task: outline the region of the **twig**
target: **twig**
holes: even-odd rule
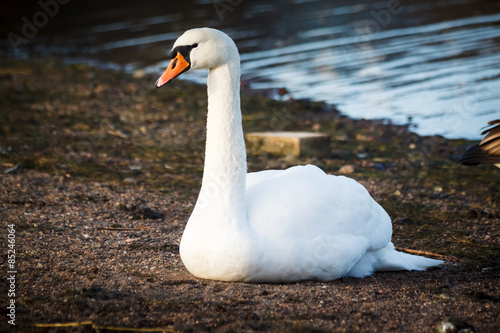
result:
[[[415,250],[398,247],[396,247],[396,250],[412,254],[429,256],[444,260],[449,259],[453,260],[457,260],[459,259],[453,256],[447,256],[430,252],[425,251],[421,250]]]
[[[122,228],[104,227],[97,227],[96,230],[100,230],[115,231],[138,231],[148,229],[147,227],[139,228]]]
[[[125,327],[105,326],[99,326],[92,323],[92,321],[83,321],[81,322],[55,323],[38,323],[33,325],[36,327],[74,327],[91,325],[94,330],[98,331],[102,330],[121,331],[146,332],[178,332],[173,329],[169,328],[129,328]]]
[[[129,137],[129,135],[128,135],[122,131],[118,129],[119,130],[110,130],[109,129],[108,134],[116,136],[124,139],[128,139]]]
[[[5,170],[4,173],[7,174],[16,170],[21,166],[21,163],[17,163],[16,165]]]
[[[143,332],[171,332],[175,333],[178,332],[174,330],[169,328],[130,328],[120,327],[106,326],[102,326],[92,325],[92,327],[96,330],[101,330],[122,331]]]
[[[38,323],[33,326],[40,327],[64,327],[79,326],[92,325],[92,322],[90,321],[84,321],[80,322],[76,322],[60,323]]]

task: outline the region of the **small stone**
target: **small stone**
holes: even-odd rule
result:
[[[441,333],[452,333],[456,332],[461,333],[468,333],[475,332],[475,331],[474,327],[466,322],[459,319],[460,318],[452,317],[448,317],[437,325],[436,328],[436,332]]]
[[[439,298],[445,300],[452,300],[456,299],[456,296],[445,293],[442,293],[438,295]]]
[[[339,173],[342,174],[350,174],[354,172],[354,167],[351,165],[346,165],[342,166],[339,170]]]
[[[440,323],[439,324],[436,328],[436,331],[439,333],[452,333],[457,332],[456,326],[450,322],[444,321]]]
[[[146,73],[145,72],[143,69],[138,69],[133,72],[132,76],[137,79],[141,79],[144,78]]]
[[[327,134],[312,132],[253,132],[245,135],[246,144],[248,150],[255,154],[259,154],[263,152],[267,152],[273,154],[288,156],[305,157],[325,157],[330,155],[330,139]]]
[[[369,136],[362,134],[359,133],[355,135],[355,139],[358,141],[370,141],[371,138]]]

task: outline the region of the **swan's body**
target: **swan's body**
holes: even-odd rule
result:
[[[188,270],[197,277],[210,279],[230,281],[265,282],[295,281],[311,279],[330,280],[345,276],[366,276],[377,270],[421,270],[441,263],[441,261],[396,252],[391,241],[392,227],[390,218],[380,205],[374,201],[364,187],[352,179],[327,175],[315,166],[298,166],[283,170],[271,170],[247,174],[245,148],[241,118],[239,89],[240,83],[240,68],[238,51],[234,43],[226,34],[214,29],[202,28],[187,31],[174,43],[171,64],[157,82],[158,88],[189,69],[209,68],[207,134],[205,165],[201,190],[193,212],[186,226],[180,245],[181,258]]]

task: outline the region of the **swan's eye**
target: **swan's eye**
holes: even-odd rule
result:
[[[196,48],[198,45],[198,43],[194,43],[193,45],[192,43],[192,48]]]

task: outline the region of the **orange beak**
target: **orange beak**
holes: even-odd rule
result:
[[[158,88],[162,86],[181,74],[190,67],[190,63],[186,61],[180,52],[177,52],[176,57],[171,60],[169,65],[165,71],[161,76],[156,82],[156,87]]]

